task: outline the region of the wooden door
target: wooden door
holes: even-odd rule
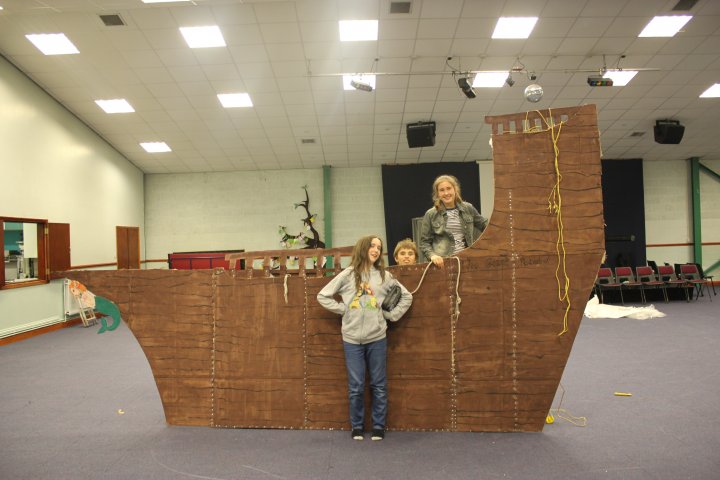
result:
[[[132,227],[116,226],[117,260],[117,269],[140,269],[140,244],[139,227]]]
[[[70,225],[66,223],[48,223],[48,249],[50,278],[61,278],[54,275],[54,272],[60,272],[69,270],[71,266],[70,237]]]

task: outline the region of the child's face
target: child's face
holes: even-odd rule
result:
[[[449,208],[453,208],[455,206],[456,194],[455,189],[452,184],[446,181],[442,181],[437,186],[437,192],[438,196],[443,203],[445,207]]]
[[[397,253],[395,257],[396,262],[400,265],[411,265],[416,263],[416,256],[415,252],[411,249],[407,248],[401,248]]]
[[[373,238],[370,247],[368,251],[368,258],[371,264],[373,264],[377,261],[380,256],[382,252],[382,242],[377,238]]]

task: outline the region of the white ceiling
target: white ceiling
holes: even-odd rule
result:
[[[390,14],[390,0],[196,0],[191,3],[144,4],[139,0],[0,0],[0,53],[146,173],[164,173],[358,166],[447,161],[467,161],[491,158],[484,116],[591,103],[598,105],[604,158],[662,160],[720,156],[720,99],[698,98],[701,93],[720,79],[720,0],[699,0],[690,11],[672,12],[677,0],[413,0],[410,14]],[[458,88],[447,63],[460,70],[510,70],[518,58],[530,70],[536,71],[545,97],[536,105],[525,100],[523,90],[530,82],[526,76],[515,74],[515,87],[476,89],[477,98],[467,99]],[[577,69],[601,69],[604,54],[611,69],[623,53],[622,69],[645,68],[625,87],[588,87],[587,72],[566,72]],[[671,38],[639,38],[638,34],[654,15],[673,13],[694,15],[681,32]],[[490,39],[499,16],[540,16],[528,40]],[[379,18],[379,41],[339,43],[338,20]],[[64,33],[81,51],[76,55],[44,56],[24,37],[28,33]],[[188,49],[178,27],[219,25],[228,47]],[[428,148],[407,148],[405,124],[429,119],[437,123],[436,145]],[[655,119],[678,119],[686,128],[681,145],[659,145],[652,139]],[[379,75],[375,92],[343,91],[340,74],[373,70],[394,75]],[[223,109],[216,94],[248,91],[255,106],[251,108]],[[136,113],[106,115],[93,101],[125,97]],[[138,142],[165,141],[173,152],[146,154]],[[99,14],[119,14],[127,25],[106,27]]]

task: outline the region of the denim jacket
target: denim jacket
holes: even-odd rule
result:
[[[426,212],[421,223],[420,240],[419,248],[429,262],[432,255],[447,256],[453,254],[454,239],[450,233],[446,231],[447,215],[445,208],[441,206],[439,210],[433,207]],[[456,204],[463,226],[465,239],[467,246],[472,245],[486,227],[487,221],[475,208],[470,202],[463,202]]]

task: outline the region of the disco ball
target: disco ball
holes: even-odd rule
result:
[[[537,103],[542,98],[543,94],[543,89],[540,85],[536,84],[530,84],[525,88],[524,92],[526,100],[533,103]]]

